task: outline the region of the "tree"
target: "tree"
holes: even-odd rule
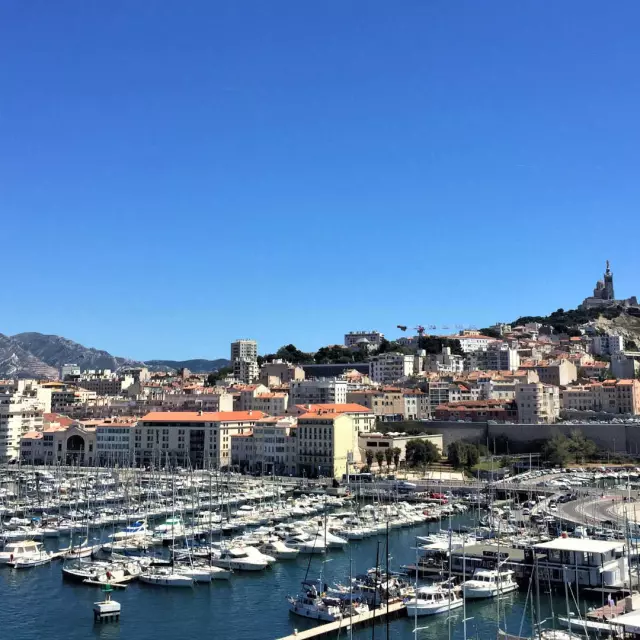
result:
[[[555,466],[564,466],[570,455],[569,445],[566,437],[560,434],[556,434],[544,443],[542,453],[545,460]]]
[[[346,347],[339,345],[333,345],[320,348],[315,354],[314,358],[316,364],[331,364],[329,363],[345,364],[354,361],[354,354]]]
[[[373,462],[374,457],[374,453],[372,449],[367,449],[365,452],[365,457],[367,465],[370,468]]]
[[[398,469],[399,467],[400,457],[402,452],[400,448],[396,447],[395,446],[392,450],[393,456],[393,460],[395,468]]]
[[[587,439],[582,432],[576,429],[571,432],[571,433],[566,443],[568,451],[570,454],[574,455],[576,463],[582,462],[586,459],[593,457],[597,450],[596,444],[592,441]]]
[[[208,374],[207,379],[207,386],[215,386],[217,381],[227,376],[233,372],[233,368],[228,366],[227,367],[223,367],[216,371]]]
[[[405,455],[408,466],[414,467],[431,464],[440,460],[440,453],[435,443],[418,438],[407,441],[405,451]]]
[[[480,456],[480,449],[477,445],[459,440],[449,444],[447,451],[447,457],[449,462],[456,468],[469,468],[474,466],[478,463]]]
[[[375,454],[376,461],[377,461],[378,467],[381,471],[385,457],[384,452],[380,450],[377,450]]]
[[[304,352],[300,350],[293,344],[289,344],[279,348],[275,355],[276,359],[281,359],[296,365],[299,364],[309,364],[313,362],[314,358],[313,354]]]
[[[388,468],[390,468],[393,461],[393,452],[391,448],[386,448],[384,452],[384,454],[386,462]]]
[[[632,339],[625,339],[624,343],[625,349],[625,350],[632,351],[638,351],[638,347],[636,341]]]

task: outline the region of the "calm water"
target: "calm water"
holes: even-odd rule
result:
[[[197,585],[192,589],[166,589],[134,583],[126,589],[114,591],[114,598],[123,604],[120,623],[93,625],[92,602],[101,599],[101,590],[63,581],[59,563],[28,570],[16,571],[6,567],[0,567],[0,638],[63,640],[98,638],[104,640],[130,639],[143,640],[198,638],[226,638],[232,640],[272,640],[314,624],[288,613],[286,595],[296,594],[307,567],[309,556],[304,556],[293,561],[277,563],[265,572],[244,574],[236,573],[229,582],[222,581],[208,585]],[[365,571],[374,565],[379,539],[381,557],[384,557],[385,536],[352,542],[345,551],[331,551],[324,563],[320,556],[312,556],[310,577],[317,578],[323,565],[326,583],[344,582],[348,579],[350,554],[354,573]],[[415,536],[440,528],[438,522],[415,528],[390,530],[391,570],[414,560]],[[471,602],[467,608],[467,634],[468,638],[496,637],[496,601]],[[418,638],[447,638],[451,626],[451,638],[463,638],[463,612],[459,610],[453,612],[450,626],[446,616],[422,617],[418,625],[427,627],[416,634]],[[524,594],[516,593],[503,598],[499,607],[502,626],[512,633],[519,633],[526,599]],[[390,638],[413,638],[413,620],[400,619],[390,622]],[[354,632],[354,639],[387,638],[383,622],[374,630],[365,627]],[[564,600],[555,598],[556,613],[564,613]],[[523,635],[529,632],[528,610],[524,617]],[[543,608],[550,608],[550,596],[543,594]]]

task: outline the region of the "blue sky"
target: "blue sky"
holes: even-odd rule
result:
[[[640,130],[640,5],[637,1],[437,0],[380,1],[218,0],[4,1],[0,10],[0,192],[3,281],[0,333],[34,330],[59,335],[138,359],[227,356],[229,342],[238,337],[256,337],[264,353],[291,341],[305,350],[340,341],[345,330],[379,329],[394,337],[396,324],[478,325],[577,305],[601,275],[606,257],[612,260],[618,296],[639,294]]]

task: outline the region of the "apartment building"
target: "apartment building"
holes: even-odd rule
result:
[[[459,340],[462,350],[465,354],[473,351],[486,350],[489,344],[494,341],[494,338],[484,336],[476,332],[470,330],[466,330],[451,338]]]
[[[458,374],[463,372],[465,368],[465,357],[455,354],[453,354],[450,347],[443,347],[441,354],[427,354],[425,357],[425,370],[429,372],[440,374]]]
[[[244,358],[239,358],[234,360],[232,364],[233,370],[233,378],[249,385],[259,378],[259,367],[256,359],[255,360]]]
[[[514,402],[504,400],[476,400],[468,401],[452,402],[440,405],[435,408],[435,416],[436,420],[450,421],[479,422],[485,422],[489,420],[502,423],[514,422],[517,418],[518,414],[517,408]]]
[[[629,414],[636,415],[640,414],[640,380],[607,380],[603,382],[569,387],[560,390],[560,406],[564,410],[604,412],[615,414]]]
[[[78,378],[76,383],[80,388],[95,392],[97,395],[106,396],[117,396],[122,395],[124,391],[134,384],[134,380],[132,376],[118,376],[114,374],[104,374],[100,372],[94,375],[83,375]]]
[[[550,385],[539,383],[533,383],[529,384],[518,384],[516,387],[516,398],[518,422],[522,424],[548,424],[555,423],[559,417],[560,409],[559,390],[557,386]]]
[[[272,416],[282,416],[287,412],[289,395],[287,393],[279,392],[269,392],[267,393],[260,393],[255,395],[252,400],[251,409],[259,411]]]
[[[619,354],[624,351],[624,338],[621,336],[604,334],[606,335],[596,335],[591,340],[591,353],[598,355],[610,355]]]
[[[46,402],[41,401],[38,396],[37,383],[29,380],[0,381],[0,462],[5,463],[19,458],[21,437],[28,432],[41,432],[43,428],[43,416]]]
[[[377,331],[352,331],[344,335],[344,345],[349,348],[357,347],[361,348],[363,345],[367,347],[378,347],[384,338],[384,334]]]
[[[136,418],[130,417],[128,418],[115,418],[85,423],[85,426],[91,426],[95,428],[96,440],[95,455],[97,464],[104,466],[111,466],[115,465],[128,466],[134,462],[134,432],[137,422]]]
[[[97,399],[97,392],[72,385],[68,385],[57,383],[50,383],[44,386],[50,387],[51,399],[51,412],[63,414],[69,414],[76,415],[81,408],[88,403]]]
[[[265,417],[261,411],[246,411],[215,412],[152,412],[141,418],[134,431],[134,447],[136,459],[139,463],[146,465],[154,464],[162,466],[168,464],[185,465],[189,464],[195,468],[223,468],[231,463],[231,435],[251,433],[257,421]]]
[[[224,392],[217,392],[218,388],[202,388],[198,391],[168,392],[164,393],[157,403],[173,410],[219,412],[233,411],[234,396],[230,393]]]
[[[231,437],[232,447],[232,464],[246,470],[259,471],[266,474],[287,475],[297,473],[297,439],[296,434],[297,418],[289,416],[287,417],[266,417],[256,422],[252,434],[235,435]]]
[[[258,353],[257,352],[257,343],[255,340],[247,339],[240,339],[231,343],[230,358],[232,362],[237,359],[242,359],[257,360]]]
[[[367,408],[378,418],[384,421],[394,421],[403,420],[405,415],[405,406],[404,393],[402,389],[395,388],[372,389],[352,391],[347,393],[347,403],[354,403]]]
[[[358,429],[355,422],[354,416],[341,413],[320,410],[303,414],[298,417],[297,437],[298,441],[298,461],[297,466],[298,474],[310,477],[322,476],[339,478],[356,464],[360,464],[360,454],[358,444]]]
[[[413,355],[402,354],[398,353],[384,353],[373,357],[370,362],[371,380],[375,383],[388,384],[404,380],[414,375],[414,367],[415,363]]]
[[[259,382],[269,387],[282,385],[295,381],[300,381],[305,379],[305,372],[302,367],[280,360],[277,360],[264,364],[260,370]]]
[[[534,368],[538,375],[541,383],[549,385],[562,386],[568,385],[577,380],[578,375],[577,368],[572,362],[566,359],[562,359],[558,361],[545,362],[535,365]]]
[[[232,390],[235,397],[234,406],[234,410],[239,411],[248,411],[253,409],[254,401],[257,395],[269,393],[269,388],[261,384],[251,384],[249,385],[243,385],[233,388]]]
[[[330,379],[319,379],[313,380],[292,381],[290,385],[290,405],[317,404],[345,404],[347,401],[348,384],[346,380]]]

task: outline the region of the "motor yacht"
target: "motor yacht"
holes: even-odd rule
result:
[[[405,600],[408,617],[432,615],[444,613],[462,606],[464,602],[456,590],[438,585],[431,585],[418,588],[413,597]]]
[[[471,599],[487,598],[494,597],[499,594],[502,595],[512,592],[518,589],[518,585],[513,578],[514,572],[510,570],[496,569],[492,570],[482,569],[476,569],[471,579],[466,581],[462,585],[463,593],[466,598]]]

